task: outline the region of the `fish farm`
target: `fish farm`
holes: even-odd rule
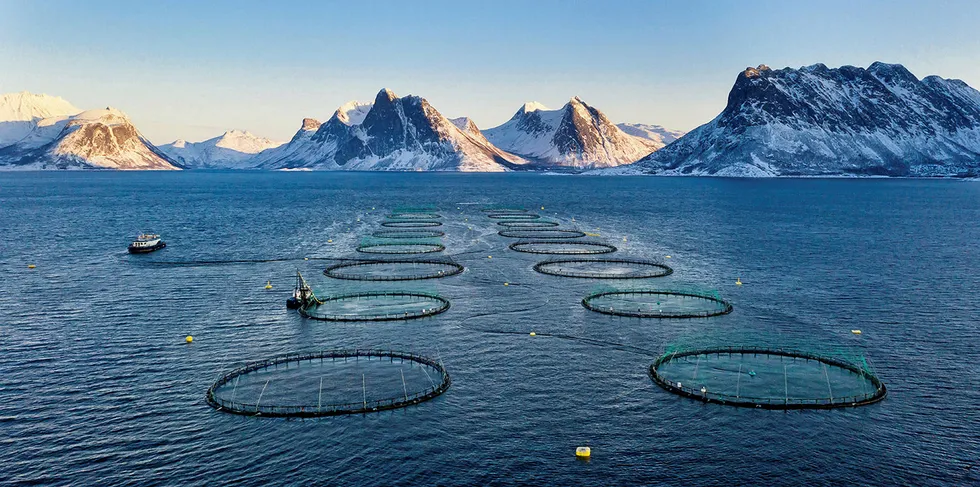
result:
[[[739,407],[785,410],[790,409],[828,409],[861,406],[876,403],[886,396],[886,388],[877,376],[866,367],[833,358],[800,351],[765,348],[719,347],[669,353],[660,357],[649,368],[650,376],[657,385],[674,394],[704,402]]]
[[[206,400],[209,405],[221,412],[257,417],[304,418],[370,413],[407,407],[430,400],[446,392],[451,384],[450,376],[442,364],[431,358],[411,353],[376,350],[336,350],[309,353],[289,354],[250,363],[224,374],[207,390]]]
[[[464,266],[450,260],[430,260],[418,259],[414,260],[382,261],[372,260],[339,263],[327,267],[323,273],[328,277],[349,280],[376,281],[398,281],[419,280],[450,277],[464,272]]]
[[[533,269],[539,273],[555,276],[592,279],[640,279],[664,277],[673,273],[673,269],[665,264],[658,262],[634,259],[616,259],[593,258],[589,259],[558,259],[543,261],[534,265]]]
[[[415,405],[446,392],[451,382],[442,363],[415,353],[372,350],[337,350],[292,354],[249,363],[223,375],[207,391],[207,403],[219,411],[258,417],[314,417],[375,412]],[[591,337],[557,333],[541,333],[546,336],[655,357],[647,372],[651,379],[666,392],[705,403],[763,409],[826,409],[873,404],[886,396],[885,386],[869,367],[838,358],[774,347],[735,347],[728,345],[691,347],[662,354],[650,349]],[[425,228],[445,225],[436,207],[400,208],[389,212],[377,228],[352,247],[354,254],[379,254],[377,258],[313,257],[336,260],[322,271],[328,282],[325,290],[315,291],[298,270],[296,287],[286,304],[305,319],[338,323],[407,321],[433,317],[453,310],[450,300],[431,290],[390,288],[390,283],[453,277],[466,270],[450,253],[436,258],[404,257],[413,254],[443,253],[448,250],[442,239],[448,231]],[[578,301],[586,309],[604,315],[665,320],[715,317],[733,313],[733,305],[714,291],[647,288],[599,287]],[[593,239],[599,235],[541,217],[523,208],[482,208],[489,228],[504,227],[497,236],[522,240],[501,244],[520,254],[578,255],[606,254],[620,251],[616,246]],[[532,270],[541,275],[601,281],[666,278],[675,272],[663,259],[586,257],[568,258],[557,257],[533,263]],[[471,232],[474,224],[462,216],[463,222],[449,222],[450,230],[464,226]],[[484,333],[525,334],[517,331],[474,329]],[[472,250],[457,255],[465,261],[482,252]],[[291,259],[257,259],[252,262],[284,262]],[[361,282],[340,286],[340,282]]]
[[[510,238],[529,239],[569,239],[585,237],[586,233],[577,230],[563,229],[521,229],[519,230],[500,230],[497,235]]]
[[[592,242],[540,241],[526,241],[516,242],[509,245],[509,249],[519,252],[537,254],[570,255],[583,255],[612,253],[617,251],[617,247],[608,244]]]
[[[640,289],[629,289],[625,290],[606,290],[591,294],[582,299],[582,306],[592,311],[605,314],[625,317],[646,318],[705,318],[724,315],[733,312],[733,306],[714,293],[693,291]]]
[[[388,321],[413,319],[433,316],[444,312],[450,308],[450,301],[432,293],[388,291],[361,292],[338,295],[324,298],[299,309],[300,314],[308,318],[325,321]]]

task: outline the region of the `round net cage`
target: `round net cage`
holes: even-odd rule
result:
[[[535,220],[541,218],[540,215],[527,213],[492,213],[487,215],[488,218],[502,220]]]
[[[394,220],[435,220],[440,219],[443,217],[436,213],[420,212],[416,213],[410,212],[397,212],[388,214],[386,218]]]
[[[509,228],[547,228],[556,227],[560,225],[558,222],[543,220],[535,220],[523,221],[519,220],[513,221],[505,221],[497,221],[497,225]]]
[[[381,226],[392,228],[422,228],[443,226],[442,222],[427,220],[393,220],[391,221],[386,221],[381,223]]]
[[[559,229],[509,229],[499,231],[498,235],[511,238],[532,239],[568,239],[586,237],[585,233],[577,230]]]
[[[705,402],[732,406],[768,409],[826,409],[867,405],[883,400],[887,389],[877,376],[866,367],[836,358],[800,351],[761,347],[718,347],[695,349],[669,353],[660,357],[649,368],[650,377],[661,387],[675,394]]]
[[[416,254],[437,253],[445,250],[445,246],[439,242],[433,239],[399,240],[393,241],[381,240],[371,238],[362,240],[356,248],[357,252],[373,254],[402,255]]]
[[[525,213],[529,211],[525,208],[519,207],[513,207],[502,206],[498,207],[489,207],[481,209],[481,212],[488,213],[498,214],[511,213]]]
[[[549,275],[566,277],[600,279],[639,279],[663,277],[673,273],[673,269],[663,263],[644,260],[630,259],[588,258],[586,259],[553,259],[537,263],[533,268],[537,272]]]
[[[583,298],[582,305],[589,310],[609,315],[642,318],[704,318],[724,315],[733,312],[732,305],[713,292],[686,290],[615,289],[597,291]]]
[[[593,242],[584,242],[578,241],[574,242],[564,241],[525,241],[512,243],[509,247],[510,249],[518,252],[538,254],[567,255],[579,255],[602,254],[611,253],[617,251],[616,247],[608,244]]]
[[[445,232],[435,230],[417,229],[416,230],[408,229],[406,230],[381,230],[373,232],[371,236],[376,238],[391,239],[418,239],[433,238],[445,236]]]
[[[451,386],[451,380],[444,366],[434,359],[412,353],[377,350],[336,350],[319,352],[288,354],[246,364],[221,376],[206,392],[206,402],[220,412],[259,417],[284,417],[309,418],[384,411],[415,405],[439,396]]]
[[[326,276],[338,279],[366,281],[396,281],[419,280],[448,277],[462,273],[464,268],[461,264],[446,260],[432,260],[414,259],[412,260],[384,261],[359,261],[338,263],[328,267],[323,271]]]
[[[406,320],[437,315],[450,309],[450,302],[434,293],[387,291],[377,292],[359,292],[343,294],[319,299],[309,306],[298,309],[301,315],[308,318],[325,321],[383,321]]]

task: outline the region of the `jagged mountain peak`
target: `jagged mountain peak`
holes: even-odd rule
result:
[[[517,114],[524,114],[533,112],[541,110],[542,111],[548,111],[549,109],[545,105],[535,101],[531,101],[523,104],[522,107],[518,110]]]
[[[375,99],[375,103],[382,102],[392,102],[398,98],[395,93],[390,90],[386,88],[382,88],[377,94]]]
[[[473,125],[473,130],[461,129],[435,109],[422,97],[410,95],[399,97],[389,90],[381,89],[372,104],[348,104],[342,107],[310,137],[295,136],[288,145],[259,154],[258,160],[261,167],[273,169],[304,168],[358,170],[372,169],[389,170],[419,170],[502,171],[509,166],[526,163],[523,159],[495,148]]]
[[[346,125],[351,126],[361,124],[369,111],[370,111],[374,104],[372,103],[364,103],[357,101],[350,101],[338,108],[333,116]]]
[[[919,176],[977,173],[980,161],[980,93],[964,84],[936,77],[920,80],[902,65],[876,62],[866,68],[847,66],[828,68],[821,64],[792,69],[746,71],[739,74],[730,92],[727,106],[714,120],[696,129],[665,149],[651,155],[627,170],[673,174],[693,174],[765,176],[792,175],[886,175]]]
[[[303,118],[300,131],[303,132],[316,131],[321,126],[321,122],[319,120],[312,118]]]
[[[629,135],[616,126],[599,110],[586,104],[579,96],[573,96],[560,110],[549,110],[540,105],[524,104],[513,117],[502,125],[482,131],[489,141],[503,149],[533,160],[544,166],[601,167],[632,163],[664,145],[651,140]]]

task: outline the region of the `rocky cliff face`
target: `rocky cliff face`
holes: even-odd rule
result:
[[[263,152],[256,157],[256,165],[269,169],[378,170],[478,171],[501,171],[527,163],[523,159],[496,148],[484,138],[469,131],[462,130],[441,114],[424,99],[416,96],[398,97],[389,90],[382,89],[371,104],[349,103],[339,108],[331,118],[312,131],[312,125],[305,122],[303,128],[287,145]]]
[[[802,68],[773,70],[764,65],[747,69],[738,75],[723,112],[710,122],[694,130],[676,142],[631,166],[610,172],[734,176],[975,176],[980,166],[980,93],[960,81],[931,76],[920,80],[901,65],[876,62],[867,68],[848,66],[834,69],[818,64]]]
[[[60,169],[79,168],[138,169],[159,169],[166,170],[179,169],[179,166],[144,138],[124,113],[110,107],[103,110],[90,110],[67,117],[54,117],[38,121],[30,134],[15,143],[0,149],[0,164],[17,169]]]

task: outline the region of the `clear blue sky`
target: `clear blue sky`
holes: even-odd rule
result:
[[[83,109],[111,105],[126,111],[152,142],[163,143],[178,138],[201,140],[235,127],[284,141],[297,130],[303,117],[328,118],[338,105],[353,99],[370,101],[380,88],[423,96],[448,117],[469,116],[483,129],[505,122],[525,101],[536,100],[556,109],[576,94],[617,121],[652,123],[688,130],[709,120],[722,110],[736,74],[747,66],[796,67],[821,62],[833,67],[845,64],[865,66],[876,60],[904,64],[920,78],[930,74],[961,79],[980,88],[980,2],[839,1],[827,2],[765,1],[632,1],[598,2],[548,1],[288,1],[281,6],[249,1],[0,1],[0,93],[25,90],[62,96]]]

